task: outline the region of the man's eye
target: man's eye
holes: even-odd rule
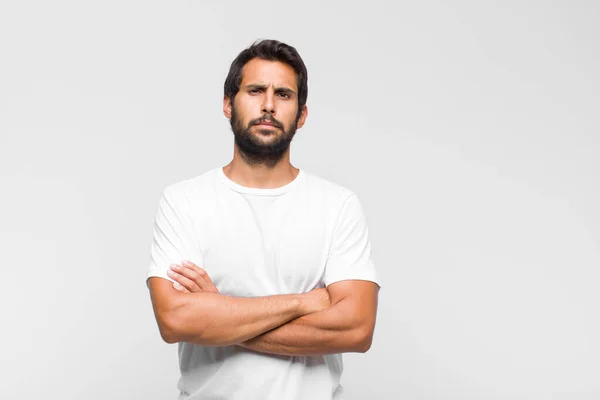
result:
[[[252,93],[258,93],[259,91],[259,89],[251,89],[247,92]]]
[[[281,92],[283,93],[279,93],[279,96],[288,99],[286,98],[290,98],[290,95],[287,93]]]

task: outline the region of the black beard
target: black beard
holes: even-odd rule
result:
[[[274,119],[270,114],[266,114],[249,122],[247,127],[242,127],[242,121],[238,119],[233,103],[232,106],[232,113],[230,121],[235,140],[241,154],[247,163],[251,165],[264,165],[271,168],[275,166],[282,158],[288,149],[297,129],[297,120],[293,122],[287,131],[281,122]],[[262,120],[269,120],[277,128],[281,129],[282,133],[275,139],[266,144],[254,134],[250,132],[251,128]],[[261,134],[268,135],[278,135],[273,129],[266,129],[262,130],[258,129]]]

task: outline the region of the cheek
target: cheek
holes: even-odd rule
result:
[[[251,120],[257,118],[261,115],[261,105],[255,99],[254,101],[250,100],[251,101],[245,101],[240,107],[236,107],[236,111],[242,120],[247,124]]]
[[[280,120],[288,127],[293,124],[296,120],[297,112],[297,108],[295,107],[285,107],[287,108],[281,110]]]
[[[245,108],[241,107],[236,104],[234,109],[232,111],[232,119],[237,125],[241,125],[246,126],[248,122],[251,118],[247,117],[248,114]]]

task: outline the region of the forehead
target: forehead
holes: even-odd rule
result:
[[[252,84],[260,84],[269,85],[271,84],[276,87],[287,87],[294,90],[297,90],[297,85],[296,74],[294,70],[290,65],[277,61],[271,61],[258,58],[254,58],[244,65],[242,72],[242,77],[241,86]]]

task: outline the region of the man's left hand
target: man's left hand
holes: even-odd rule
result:
[[[168,276],[175,281],[172,286],[177,290],[184,293],[207,292],[218,293],[218,290],[206,272],[206,271],[189,261],[183,261],[181,265],[177,264],[172,264],[168,272]]]

